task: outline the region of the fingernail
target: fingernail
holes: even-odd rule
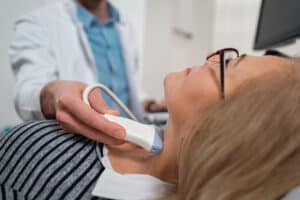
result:
[[[114,109],[109,109],[111,110],[107,110],[106,113],[107,114],[118,116],[120,115],[118,110]]]
[[[123,139],[125,135],[125,134],[122,130],[118,130],[113,133],[113,134],[116,138]]]

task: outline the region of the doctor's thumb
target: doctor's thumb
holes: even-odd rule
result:
[[[106,103],[103,98],[99,90],[96,89],[92,91],[89,96],[89,101],[91,108],[92,108],[96,111],[101,114],[104,114],[110,111],[111,110],[112,110]]]

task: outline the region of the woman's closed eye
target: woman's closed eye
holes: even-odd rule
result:
[[[235,68],[246,56],[248,55],[244,54],[238,57],[233,59],[234,58],[229,58],[225,60],[226,68]]]
[[[225,61],[225,66],[227,67],[232,60],[232,58],[227,58]]]

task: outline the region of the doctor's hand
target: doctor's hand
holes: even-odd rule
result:
[[[158,102],[155,100],[144,100],[142,104],[143,104],[144,110],[146,112],[154,113],[157,112],[167,112],[168,110],[167,111],[167,106],[165,101],[164,99]]]
[[[125,130],[120,126],[105,119],[102,114],[108,114],[119,115],[119,111],[110,109],[104,101],[98,89],[93,91],[92,91],[89,96],[90,107],[83,102],[82,97],[82,93],[87,85],[77,81],[55,81],[46,85],[42,90],[40,96],[41,108],[45,117],[49,119],[56,119],[65,131],[77,133],[98,142],[112,145],[116,145],[124,143],[123,139],[125,136]]]

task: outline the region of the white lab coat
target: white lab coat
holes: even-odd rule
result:
[[[12,68],[16,78],[16,85],[15,106],[19,115],[23,120],[44,119],[40,106],[40,90],[48,83],[55,80],[77,80],[89,84],[97,82],[96,64],[82,24],[77,17],[76,6],[74,0],[67,0],[51,6],[40,9],[20,18],[16,23],[16,37],[12,44],[9,52]],[[138,51],[135,34],[130,23],[120,13],[120,21],[117,26],[120,36],[124,59],[129,82],[130,109],[141,119],[143,114],[140,103],[145,97],[141,90],[140,73],[138,61]]]

